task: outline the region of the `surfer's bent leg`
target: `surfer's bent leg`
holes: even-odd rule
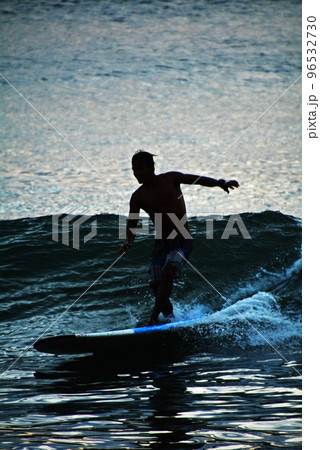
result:
[[[160,285],[156,295],[160,297],[161,301],[161,311],[165,317],[173,316],[173,307],[171,302],[169,298],[173,288],[173,281],[176,275],[177,269],[175,266],[167,262],[162,271],[162,276],[160,281]],[[160,293],[159,291],[160,288]]]
[[[168,240],[155,240],[155,245],[152,256],[151,266],[149,270],[150,278],[150,287],[153,288],[156,300],[155,301],[155,305],[151,316],[148,325],[155,325],[155,324],[161,311],[165,317],[169,316],[174,317],[172,304],[169,298],[173,287],[173,280],[181,275],[182,270],[192,250],[193,243],[193,239],[183,239],[180,237],[170,243]]]
[[[160,281],[157,283],[158,287],[155,293],[155,303],[154,308],[149,321],[148,325],[154,325],[156,322],[161,311],[165,317],[172,316],[173,314],[173,307],[169,297],[171,293],[173,286],[173,280],[177,271],[176,267],[169,263],[167,263],[163,268]]]

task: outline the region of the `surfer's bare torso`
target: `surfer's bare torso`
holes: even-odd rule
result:
[[[181,235],[181,227],[183,226],[189,234],[189,228],[186,216],[186,208],[180,185],[179,179],[182,174],[175,172],[169,172],[157,175],[147,184],[143,184],[133,193],[130,204],[132,212],[137,212],[141,209],[145,211],[150,217],[154,224],[156,220],[156,231],[159,237],[166,238],[170,236],[174,230]],[[167,214],[170,213],[171,217]],[[179,225],[177,228],[177,222]]]

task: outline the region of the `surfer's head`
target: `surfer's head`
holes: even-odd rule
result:
[[[153,158],[154,155],[150,153],[143,150],[139,150],[132,156],[132,168],[134,175],[140,184],[150,181],[149,180],[154,177],[155,164]]]

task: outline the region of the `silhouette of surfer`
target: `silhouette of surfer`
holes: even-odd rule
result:
[[[150,277],[150,287],[154,290],[155,302],[148,326],[155,325],[161,311],[165,317],[174,317],[172,304],[169,298],[172,291],[174,279],[180,276],[183,268],[191,254],[193,242],[188,223],[185,203],[180,185],[185,184],[190,185],[194,184],[209,187],[219,187],[228,193],[230,189],[239,188],[239,183],[235,180],[227,181],[223,179],[217,180],[213,178],[172,171],[156,175],[153,154],[139,149],[132,157],[132,169],[134,175],[141,186],[131,195],[129,217],[126,229],[126,242],[122,244],[120,251],[121,255],[131,247],[135,237],[135,231],[140,210],[144,210],[150,217],[154,224],[156,233],[154,247],[151,257],[151,263],[149,271]]]

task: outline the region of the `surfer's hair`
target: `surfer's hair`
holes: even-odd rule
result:
[[[132,163],[137,162],[141,162],[150,167],[155,168],[155,164],[153,158],[155,155],[143,150],[140,150],[136,151],[132,158]]]

